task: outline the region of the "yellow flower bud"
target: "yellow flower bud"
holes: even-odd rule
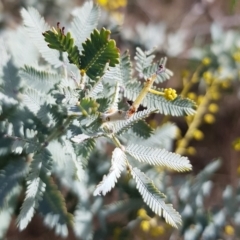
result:
[[[236,62],[240,62],[240,51],[235,52],[232,56],[233,58]]]
[[[232,143],[234,150],[239,151],[240,151],[240,138],[238,138]]]
[[[142,222],[141,220],[140,227],[144,232],[148,232],[150,228],[150,222],[146,220],[143,220]]]
[[[213,80],[213,76],[211,72],[208,71],[203,73],[203,78],[207,84],[211,84]]]
[[[226,225],[225,228],[225,233],[230,236],[233,236],[235,232],[234,228],[230,225]]]
[[[204,136],[203,132],[197,129],[196,129],[193,134],[193,136],[195,140],[199,140],[199,141],[203,139],[204,137]]]
[[[219,108],[217,104],[213,103],[211,103],[208,108],[209,112],[214,113],[218,112]]]
[[[144,219],[144,218],[148,217],[147,213],[145,209],[142,208],[138,210],[137,214],[140,218]]]
[[[196,100],[197,96],[196,93],[192,92],[189,92],[187,95],[188,98],[192,100]]]
[[[206,66],[207,66],[211,63],[211,59],[208,57],[204,57],[202,60],[202,64]]]
[[[230,86],[231,85],[229,80],[226,80],[221,82],[221,87],[224,89],[228,89]]]
[[[219,100],[221,96],[221,94],[219,92],[215,91],[214,90],[211,94],[211,98],[214,100]]]
[[[190,146],[186,149],[186,154],[191,155],[192,155],[192,156],[196,154],[196,149],[194,147]]]
[[[154,237],[156,237],[164,234],[165,232],[164,227],[162,226],[154,226],[156,227],[151,227],[150,231],[150,235]]]
[[[211,124],[215,122],[215,118],[212,114],[208,113],[210,114],[206,114],[204,117],[204,121],[209,124]]]
[[[197,99],[197,104],[200,105],[204,97],[203,95],[199,95]]]

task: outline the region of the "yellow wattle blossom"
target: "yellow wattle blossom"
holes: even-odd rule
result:
[[[148,217],[147,213],[145,209],[142,208],[138,210],[137,214],[140,218],[145,219],[147,218],[145,217]]]
[[[228,89],[229,88],[231,84],[229,80],[226,80],[221,82],[221,87],[224,89]]]
[[[172,101],[173,100],[176,98],[177,98],[177,94],[175,89],[169,88],[168,88],[164,90],[164,95],[165,99]]]
[[[187,94],[187,98],[188,98],[195,101],[197,98],[197,97],[196,93],[192,92],[190,92]]]
[[[186,153],[186,154],[191,155],[192,155],[192,156],[196,154],[196,149],[194,147],[190,146],[188,148],[187,146]]]
[[[211,124],[215,122],[215,117],[211,114],[209,113],[204,116],[204,121],[209,124]]]
[[[204,96],[203,95],[199,95],[197,99],[197,103],[199,106],[204,98]]]
[[[230,225],[226,225],[225,228],[225,233],[230,236],[232,236],[236,233],[235,232],[234,228]]]
[[[150,235],[154,237],[160,236],[164,234],[165,232],[164,227],[162,226],[154,226],[156,227],[151,227],[150,230]]]
[[[233,58],[236,62],[240,62],[240,51],[238,51],[234,53],[233,54],[232,56]]]
[[[208,107],[209,112],[214,113],[218,112],[219,108],[217,104],[213,103],[211,103]]]
[[[201,140],[205,137],[204,136],[203,132],[197,129],[195,129],[194,133],[193,131],[193,136],[195,140]]]
[[[238,138],[232,143],[234,150],[239,151],[240,151],[240,138]]]
[[[208,57],[204,57],[202,60],[202,64],[206,66],[207,66],[211,63],[211,59]]]
[[[86,71],[83,69],[80,70],[80,75],[83,76],[86,74]]]
[[[142,222],[141,220],[140,227],[144,232],[148,232],[151,226],[150,227],[150,222],[147,220],[143,220]]]
[[[208,84],[211,84],[213,80],[213,76],[211,72],[209,71],[207,71],[203,73],[203,77],[204,81]]]
[[[222,95],[218,92],[217,91],[213,91],[212,93],[211,91],[211,98],[214,100],[219,100],[221,96]]]

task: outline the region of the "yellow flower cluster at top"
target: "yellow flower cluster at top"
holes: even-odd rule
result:
[[[97,3],[101,6],[107,10],[112,11],[114,11],[122,7],[125,7],[127,4],[127,0],[96,0]]]
[[[169,88],[168,88],[164,90],[164,96],[166,99],[171,101],[175,99],[176,97],[177,99],[177,94],[175,89]]]

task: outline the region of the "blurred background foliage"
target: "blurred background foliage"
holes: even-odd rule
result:
[[[240,44],[240,1],[236,0],[227,1],[223,0],[128,0],[96,0],[102,9],[99,27],[104,26],[112,31],[112,37],[116,39],[117,45],[121,52],[129,49],[131,56],[135,55],[136,47],[140,47],[145,50],[154,49],[158,58],[168,56],[168,67],[175,73],[168,84],[182,94],[197,102],[199,106],[195,116],[183,118],[168,118],[157,115],[150,118],[149,123],[154,129],[168,121],[176,123],[168,127],[168,143],[169,149],[184,155],[188,155],[193,166],[193,172],[189,174],[173,174],[167,175],[159,169],[147,168],[148,175],[158,183],[158,188],[166,192],[169,199],[179,211],[183,218],[183,227],[176,231],[159,218],[153,215],[146,206],[134,199],[125,204],[126,196],[118,196],[118,191],[114,190],[104,198],[105,203],[110,204],[105,213],[111,215],[106,223],[102,223],[100,219],[90,219],[86,224],[92,224],[95,231],[94,239],[208,239],[240,239],[240,190],[239,186],[240,164],[240,113],[239,108]],[[34,6],[52,26],[60,20],[62,25],[69,20],[70,13],[77,7],[82,5],[83,1],[74,1],[54,0],[50,1],[24,0],[15,1],[11,0],[1,0],[0,5],[0,37],[7,33],[14,33],[21,21],[19,12],[22,7]],[[36,216],[24,232],[18,232],[13,218],[7,231],[6,239],[60,239],[55,233],[44,226],[40,216]],[[104,142],[105,152],[100,152],[101,147],[91,156],[90,165],[92,169],[92,178],[99,178],[99,173],[105,173],[108,166],[104,166],[94,175],[97,168],[95,160],[109,158],[109,152]],[[118,188],[123,188],[129,196],[135,197],[132,187],[123,179],[119,184]],[[74,204],[74,199],[71,194],[67,194],[68,190],[63,188],[69,212]],[[84,213],[86,217],[95,207],[89,207],[89,212],[82,212],[79,207],[79,219]],[[67,239],[85,239],[80,237],[76,237],[71,230]],[[1,53],[5,43],[0,45],[0,62],[4,57]],[[4,210],[0,214],[1,222],[5,220]],[[173,136],[176,129],[177,137]],[[13,39],[9,44],[15,44]],[[92,197],[85,195],[86,199]],[[107,234],[103,234],[103,228]],[[119,198],[123,200],[118,203]]]

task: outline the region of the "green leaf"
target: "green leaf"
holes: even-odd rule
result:
[[[132,128],[133,132],[138,136],[145,139],[150,137],[152,135],[153,131],[153,129],[143,120],[141,120],[135,123],[134,124]]]
[[[80,56],[81,62],[81,70],[85,71],[88,76],[92,79],[95,79],[102,76],[106,67],[106,64],[112,67],[119,63],[119,51],[116,47],[116,44],[114,40],[110,39],[109,40],[110,32],[110,31],[103,28],[99,32],[96,28],[93,32],[90,37],[90,39],[87,39],[83,44],[83,51],[81,57]]]
[[[188,171],[192,169],[192,167],[187,157],[179,156],[181,155],[170,152],[166,151],[168,150],[163,149],[148,147],[142,146],[144,145],[129,144],[126,148],[126,152],[136,159],[141,162],[145,162],[150,164],[164,167],[175,170],[181,172]]]
[[[83,6],[79,8],[76,8],[73,13],[74,17],[72,23],[72,30],[71,28],[72,33],[75,38],[77,47],[78,47],[79,51],[83,51],[82,43],[89,37],[91,33],[97,26],[98,21],[100,14],[100,7],[91,1],[86,1]]]
[[[92,152],[95,147],[95,140],[93,139],[88,139],[86,140],[80,144],[77,144],[76,147],[76,154],[83,159],[82,160],[83,167],[86,167],[87,163],[88,160]]]
[[[62,65],[63,64],[60,60],[60,55],[58,51],[50,49],[49,48],[44,40],[42,33],[46,31],[46,30],[50,28],[48,24],[46,23],[37,10],[29,6],[28,10],[24,9],[21,10],[21,15],[23,19],[24,25],[26,29],[28,34],[39,51],[42,55],[42,56],[47,62],[56,67],[58,67]]]
[[[72,37],[70,32],[67,32],[67,34],[64,33],[64,28],[61,29],[58,23],[57,29],[54,28],[43,33],[45,41],[48,43],[49,48],[55,49],[60,51],[63,52],[67,52],[68,54],[68,58],[70,63],[75,64],[80,70],[80,64],[79,60],[80,58],[80,54],[78,49],[76,45],[74,45],[74,40]]]
[[[0,212],[0,223],[1,221],[0,228],[0,239],[6,239],[6,233],[9,229],[12,219],[17,208],[19,197],[20,193],[21,195],[21,190],[22,188],[19,185],[15,186],[10,195],[9,194],[6,200],[7,203],[4,207]]]
[[[0,171],[0,180],[1,184],[0,189],[0,208],[2,209],[4,206],[5,201],[7,196],[12,192],[13,188],[17,186],[18,184],[23,178],[26,175],[27,171],[27,165],[24,159],[22,158],[18,158],[20,159],[15,159],[14,161],[10,161],[7,166],[3,167],[5,168]]]
[[[62,237],[67,237],[68,235],[68,230],[67,225],[72,225],[72,216],[67,210],[65,201],[62,194],[61,193],[57,188],[51,177],[45,176],[42,179],[45,184],[46,184],[46,188],[41,200],[39,204],[39,212],[44,215],[44,223],[47,227],[54,228],[55,228],[55,232],[56,234],[61,236]]]
[[[99,106],[99,105],[94,99],[88,98],[82,98],[78,106],[79,107],[82,114],[82,115],[86,116],[90,115],[95,114]]]
[[[165,195],[158,190],[150,179],[142,172],[138,169],[137,168],[133,168],[132,170],[131,168],[131,173],[136,182],[137,186],[137,188],[142,196],[145,203],[151,208],[153,212],[160,216],[164,217],[167,223],[176,228],[181,224],[181,217],[177,211],[172,207],[172,204],[168,204],[164,203]]]

